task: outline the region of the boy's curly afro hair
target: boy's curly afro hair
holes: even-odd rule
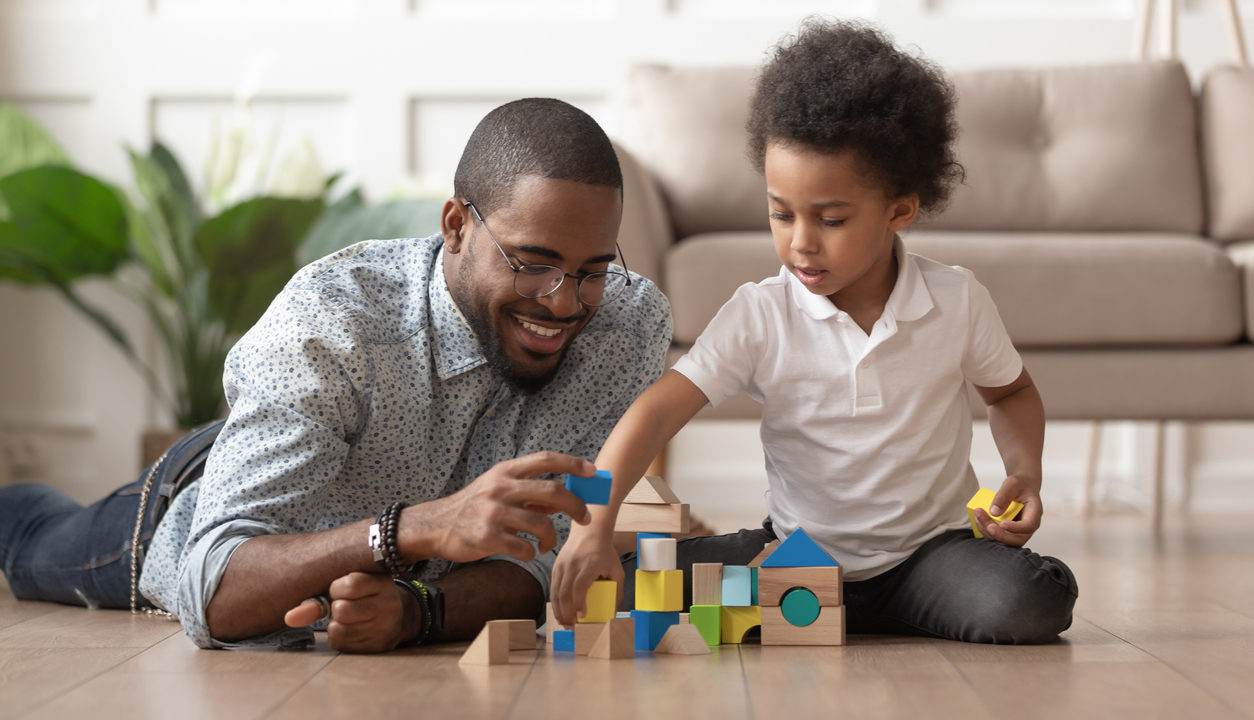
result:
[[[899,50],[885,34],[867,25],[844,21],[833,22],[812,18],[803,23],[797,35],[784,38],[759,76],[747,124],[751,158],[761,172],[768,143],[797,146],[827,155],[853,151],[871,185],[883,188],[892,198],[917,193],[922,212],[943,209],[953,183],[964,178],[963,168],[955,159],[952,147],[957,132],[953,88],[937,65]]]

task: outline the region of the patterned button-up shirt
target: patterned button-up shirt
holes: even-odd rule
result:
[[[209,457],[204,477],[177,497],[156,531],[143,568],[141,592],[153,602],[178,616],[189,636],[201,647],[300,643],[309,639],[309,631],[282,631],[244,643],[222,643],[210,637],[204,614],[233,551],[252,536],[322,531],[375,516],[394,499],[414,504],[453,494],[500,461],[547,449],[593,460],[613,426],[635,397],[661,374],[672,331],[668,301],[651,282],[636,275],[624,295],[601,307],[572,343],[554,380],[538,394],[520,393],[489,368],[476,337],[449,293],[442,268],[441,236],[426,238],[363,242],[318,261],[300,271],[227,357],[224,382],[231,413]],[[547,592],[554,551],[523,564]],[[433,558],[423,576],[432,580],[450,571],[450,562]],[[555,515],[560,541],[565,541],[570,519]]]

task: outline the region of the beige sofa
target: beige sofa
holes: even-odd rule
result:
[[[971,269],[988,288],[1041,391],[1051,419],[1254,419],[1254,95],[1254,69],[1219,68],[1208,73],[1197,92],[1179,62],[1161,62],[1033,70],[982,70],[953,73],[961,131],[957,153],[968,174],[946,211],[902,235],[908,250]],[[642,66],[631,69],[625,89],[622,144],[627,196],[621,242],[629,267],[659,282],[673,304],[676,354],[690,344],[738,285],[773,275],[779,266],[769,238],[763,181],[746,158],[744,126],[755,70],[747,68],[689,68]],[[706,417],[758,418],[757,404],[744,396],[706,413]]]

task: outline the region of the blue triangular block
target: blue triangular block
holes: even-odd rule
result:
[[[802,528],[798,528],[785,540],[761,563],[761,567],[809,567],[838,566],[837,562],[832,558],[809,537]]]

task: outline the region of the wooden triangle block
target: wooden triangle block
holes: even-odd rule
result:
[[[799,527],[777,548],[761,563],[760,567],[812,567],[835,566],[839,564],[823,550]]]
[[[496,665],[509,663],[510,641],[510,630],[509,621],[489,621],[459,660],[459,665]]]
[[[747,567],[760,567],[763,561],[773,553],[780,543],[777,539],[765,544],[764,548],[751,562],[747,564]]]
[[[629,618],[615,618],[607,622],[596,642],[589,653],[589,657],[608,659],[633,658],[635,653],[635,632],[634,619]]]
[[[623,502],[637,504],[677,504],[681,502],[678,497],[669,487],[665,480],[656,476],[645,476],[630,490]]]
[[[706,655],[711,654],[710,649],[697,627],[690,624],[679,624],[669,627],[654,651],[663,654],[694,655]]]

